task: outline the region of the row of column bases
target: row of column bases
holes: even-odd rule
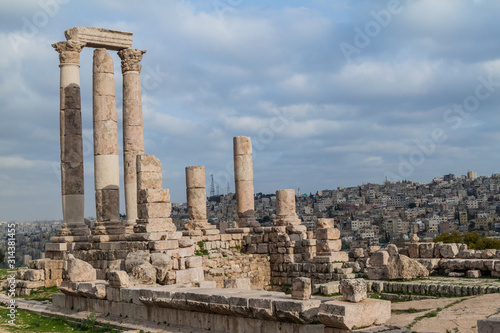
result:
[[[137,206],[137,189],[136,156],[144,153],[144,140],[140,77],[142,56],[147,51],[129,48],[119,50],[123,79],[123,132],[124,174],[126,221],[120,221],[119,188],[119,153],[115,85],[113,60],[105,48],[96,48],[93,54],[93,127],[96,218],[93,234],[103,234],[132,233],[138,217]],[[84,221],[84,184],[83,147],[79,66],[80,53],[86,43],[72,39],[51,45],[59,52],[60,66],[60,115],[61,181],[63,224],[58,236],[70,236],[72,241],[84,240],[92,233]],[[249,137],[239,136],[233,138],[235,183],[238,218],[237,227],[258,227],[254,212],[254,197],[252,151],[251,141]],[[186,167],[186,180],[189,222],[186,229],[212,229],[207,220],[206,207],[205,171],[201,166]]]

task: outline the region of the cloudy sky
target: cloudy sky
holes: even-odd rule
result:
[[[143,105],[146,153],[155,154],[163,163],[163,187],[170,188],[173,202],[185,202],[185,166],[205,164],[208,184],[212,173],[221,194],[225,194],[228,180],[233,192],[232,137],[239,135],[251,136],[254,146],[254,179],[256,192],[273,193],[276,189],[293,188],[309,193],[317,190],[402,179],[429,182],[433,177],[449,173],[461,175],[472,169],[482,176],[500,172],[500,114],[497,109],[500,104],[500,2],[483,0],[359,1],[354,0],[266,1],[235,0],[121,1],[30,0],[16,1],[0,0],[0,211],[0,220],[61,219],[59,159],[59,60],[50,44],[64,40],[64,30],[77,26],[93,26],[134,32],[134,47],[147,50],[142,62]],[[95,216],[93,178],[91,68],[92,49],[84,49],[81,54],[81,81],[85,166],[86,216]],[[112,51],[115,66],[119,123],[121,127],[121,72],[119,57]]]

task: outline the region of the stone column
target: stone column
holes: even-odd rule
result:
[[[96,223],[94,231],[95,234],[116,234],[122,232],[120,220],[119,199],[119,166],[118,143],[117,118],[113,60],[105,48],[94,49],[93,68],[93,122],[94,144],[94,168],[96,211]]]
[[[281,190],[276,190],[276,218],[274,224],[278,226],[283,226],[300,225],[301,223],[296,213],[295,196],[295,191],[292,189],[285,189]]]
[[[86,44],[78,41],[67,40],[52,45],[59,54],[60,64],[60,137],[61,161],[61,186],[62,194],[63,226],[58,235],[63,236],[84,236],[90,234],[90,229],[84,224],[84,178],[82,132],[81,107],[79,69],[79,60],[80,52]]]
[[[123,77],[123,134],[124,168],[125,205],[127,220],[126,225],[127,232],[132,232],[138,216],[137,207],[137,181],[136,156],[144,153],[144,141],[140,76],[142,55],[147,51],[135,49],[122,49],[117,53],[122,60],[121,65]]]
[[[253,177],[252,148],[250,137],[238,136],[233,138],[234,168],[235,184],[238,219],[237,223],[239,227],[257,227],[261,225],[256,221],[254,213],[254,196]]]
[[[186,186],[187,196],[188,222],[185,226],[185,230],[198,230],[213,229],[216,227],[208,223],[206,207],[206,185],[205,170],[204,166],[188,166],[185,171],[186,173]]]

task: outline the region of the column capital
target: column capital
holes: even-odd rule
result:
[[[60,64],[68,63],[74,63],[79,64],[79,54],[83,48],[87,43],[76,40],[69,40],[67,41],[62,41],[51,45],[59,54]]]
[[[147,52],[144,50],[134,49],[130,48],[128,49],[123,49],[118,52],[118,54],[122,61],[121,64],[123,74],[130,71],[135,71],[140,73],[142,65],[139,63],[142,59],[143,54]]]

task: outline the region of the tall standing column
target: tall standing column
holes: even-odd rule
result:
[[[52,45],[59,54],[60,64],[60,136],[61,158],[61,182],[63,217],[63,227],[58,234],[62,236],[82,236],[87,235],[91,232],[84,222],[84,178],[82,132],[80,85],[79,74],[79,62],[80,52],[85,45],[82,41],[69,40],[56,43]]]
[[[116,234],[124,232],[120,222],[119,197],[119,164],[117,118],[115,88],[113,60],[105,48],[94,49],[93,68],[93,112],[94,146],[94,167],[96,210],[96,217],[95,234]]]
[[[237,207],[238,219],[238,227],[257,227],[261,225],[256,221],[254,211],[254,197],[253,174],[252,151],[251,139],[249,137],[241,136],[233,137],[234,169],[235,183]]]
[[[137,206],[137,181],[136,156],[144,153],[144,140],[140,76],[141,66],[140,62],[145,51],[136,49],[122,49],[117,53],[122,60],[121,64],[123,76],[123,134],[124,168],[125,203],[127,220],[126,225],[127,232],[133,232],[133,228],[138,217]]]

